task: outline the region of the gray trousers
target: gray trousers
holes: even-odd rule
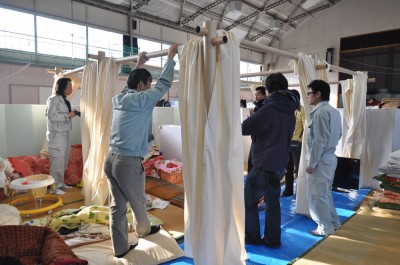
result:
[[[64,181],[64,174],[68,164],[70,153],[71,142],[70,139],[70,132],[47,132],[48,148],[50,159],[50,174],[54,179],[56,188],[62,188],[65,186]]]
[[[318,165],[314,174],[307,174],[308,202],[311,217],[318,225],[317,231],[322,234],[334,234],[336,229],[340,228],[341,225],[335,208],[331,190],[337,163],[336,158],[334,163],[330,165],[322,162]]]
[[[138,237],[144,237],[148,235],[151,229],[145,205],[146,200],[145,189],[145,181],[144,170],[141,157],[131,157],[119,155],[109,152],[105,161],[104,170],[107,177],[111,196],[110,207],[110,224],[111,236],[115,255],[119,255],[124,253],[129,249],[128,236],[128,223],[126,215],[127,211],[127,202],[129,202],[133,211],[137,223],[135,229]]]

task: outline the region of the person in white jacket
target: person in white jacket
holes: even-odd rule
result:
[[[317,229],[309,231],[313,236],[324,236],[334,234],[336,229],[340,228],[341,225],[333,201],[331,189],[337,164],[337,158],[335,154],[336,147],[341,137],[342,133],[341,119],[339,111],[329,105],[330,89],[329,84],[321,80],[314,80],[308,86],[308,100],[310,104],[316,106],[310,113],[311,122],[308,128],[307,147],[307,152],[306,159],[308,163],[306,171],[308,193],[307,197],[311,218],[318,224]]]
[[[46,135],[48,143],[48,150],[50,158],[50,175],[54,178],[56,189],[50,192],[63,195],[64,191],[59,190],[68,187],[64,182],[64,175],[69,159],[71,141],[70,140],[70,134],[72,127],[71,118],[76,117],[76,112],[72,110],[71,105],[67,98],[67,96],[71,94],[72,90],[71,78],[61,78],[56,82],[55,94],[49,97],[47,101],[47,105],[45,113],[47,124],[47,131]]]

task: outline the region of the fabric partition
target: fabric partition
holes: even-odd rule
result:
[[[244,247],[244,192],[243,169],[243,151],[240,116],[240,97],[239,70],[240,60],[239,42],[232,33],[219,31],[218,34],[228,36],[228,43],[217,47],[216,73],[213,87],[204,87],[203,67],[203,48],[201,40],[191,40],[180,48],[180,109],[182,129],[182,143],[184,168],[185,202],[185,255],[193,258],[196,264],[245,264],[246,254]],[[205,95],[207,89],[211,96],[210,102],[206,104]],[[205,110],[209,104],[209,112]]]
[[[306,118],[306,128],[310,122],[310,115],[311,107],[308,102],[307,97],[307,87],[310,82],[315,79],[320,78],[315,68],[315,61],[309,56],[303,53],[298,54],[299,57],[297,61],[293,60],[290,63],[290,64],[294,70],[294,73],[299,75],[300,92],[303,100],[304,107]],[[299,165],[298,176],[296,184],[296,213],[297,213],[309,216],[309,212],[307,200],[307,186],[306,179],[305,170],[307,166],[305,156],[306,158],[306,145],[307,144],[302,144],[301,156]],[[307,143],[307,128],[303,131],[302,142]]]
[[[109,140],[112,118],[112,98],[115,94],[118,71],[118,65],[114,58],[107,58],[98,63],[93,63],[85,66],[83,74],[81,106],[83,115],[81,117],[83,154],[84,164],[83,177],[84,183],[83,188],[83,192],[85,199],[85,205],[104,205],[108,196],[108,186],[106,177],[103,170],[104,160],[108,150]]]
[[[352,79],[341,81],[343,91],[342,96],[344,109],[343,114],[343,125],[342,148],[342,152],[341,156],[349,158],[361,159],[360,164],[361,164],[360,173],[360,180],[359,187],[369,187],[370,183],[369,182],[368,174],[366,174],[366,167],[369,163],[368,158],[369,157],[365,147],[366,143],[366,107],[365,107],[367,88],[367,74],[362,72],[356,72]]]

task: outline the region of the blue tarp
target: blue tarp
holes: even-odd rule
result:
[[[278,265],[288,264],[292,260],[300,256],[319,241],[322,240],[322,237],[313,236],[308,232],[316,228],[316,223],[304,216],[295,213],[295,196],[281,197],[281,223],[282,231],[281,240],[282,246],[277,249],[272,249],[265,246],[256,246],[246,244],[245,248],[248,256],[247,265],[271,264]],[[354,210],[368,194],[370,189],[351,190],[349,193],[333,192],[333,196],[337,212],[342,223],[355,214]],[[184,257],[162,264],[166,265],[168,264],[181,265],[194,264],[193,259]],[[259,211],[260,219],[261,231],[264,231],[265,211]],[[179,245],[183,250],[183,242]]]

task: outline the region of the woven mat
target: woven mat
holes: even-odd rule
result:
[[[307,264],[305,265],[324,264],[352,264],[356,265],[365,264],[373,264],[386,265],[399,264],[400,258],[400,211],[365,207],[355,215],[338,230],[335,235],[329,236],[304,256],[293,264],[298,265]]]

